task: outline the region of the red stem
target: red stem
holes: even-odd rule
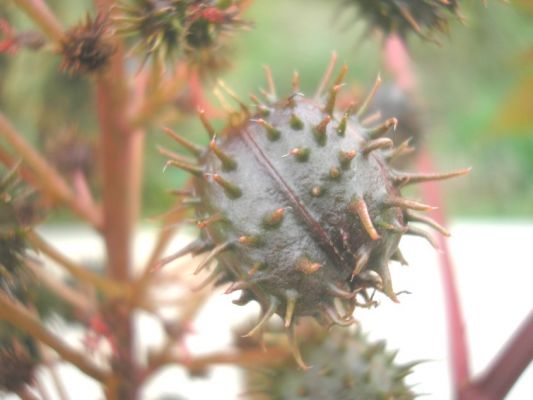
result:
[[[439,260],[445,297],[449,341],[454,392],[456,396],[464,386],[468,383],[470,378],[469,355],[464,326],[464,321],[455,281],[453,264],[450,255],[447,242],[443,236],[439,235],[438,240],[440,249]],[[414,70],[408,53],[403,40],[395,35],[391,35],[386,39],[384,47],[384,59],[386,68],[391,72],[399,86],[412,93],[416,91],[416,80]],[[445,226],[445,215],[440,188],[436,182],[427,182],[422,185],[423,198],[428,203],[439,208],[433,212],[433,219]],[[432,160],[428,152],[422,150],[417,161],[419,171],[424,172],[434,171]]]
[[[451,361],[454,392],[457,395],[464,386],[469,382],[470,378],[469,355],[465,332],[464,321],[457,288],[455,283],[454,268],[451,258],[446,238],[442,235],[438,235],[438,242],[440,250],[439,259],[443,287],[445,298],[447,320],[448,322],[448,333]],[[446,225],[446,220],[439,183],[435,182],[426,182],[421,187],[424,199],[429,204],[439,208],[432,212],[432,217],[442,225]],[[422,150],[417,160],[418,168],[422,172],[429,172],[435,170],[430,156],[427,151]]]
[[[496,358],[488,369],[468,387],[461,391],[459,398],[462,400],[496,400],[503,399],[508,393],[523,372],[533,360],[533,313],[532,311],[506,346]]]

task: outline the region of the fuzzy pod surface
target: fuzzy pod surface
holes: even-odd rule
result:
[[[404,379],[411,373],[413,368],[418,362],[400,364],[395,361],[397,352],[388,350],[385,341],[371,342],[359,329],[355,331],[335,329],[328,334],[315,332],[302,346],[302,355],[313,367],[307,371],[298,370],[291,361],[284,362],[263,372],[246,370],[246,383],[252,400],[384,400],[413,400],[416,396]]]
[[[232,115],[228,126],[218,135],[204,115],[200,115],[211,139],[208,149],[202,149],[169,131],[171,135],[195,157],[196,161],[176,157],[167,164],[189,171],[194,177],[193,187],[182,203],[192,205],[201,231],[199,239],[178,253],[206,253],[196,272],[216,264],[204,283],[232,281],[226,293],[241,290],[241,297],[234,302],[241,305],[255,299],[262,307],[262,317],[248,335],[259,333],[274,314],[281,316],[291,338],[295,322],[301,317],[313,317],[326,326],[334,324],[346,326],[354,322],[352,315],[355,306],[373,306],[372,293],[377,290],[398,302],[389,271],[390,259],[404,261],[397,247],[403,234],[414,234],[431,239],[429,233],[409,223],[418,221],[445,231],[433,221],[413,212],[431,210],[430,206],[401,197],[400,189],[407,184],[462,175],[469,170],[461,170],[446,174],[416,174],[397,171],[388,164],[398,154],[390,139],[382,137],[398,123],[394,118],[372,127],[362,125],[361,119],[379,85],[379,78],[369,96],[356,108],[336,110],[335,100],[348,69],[343,66],[338,77],[328,89],[325,84],[331,79],[327,74],[315,97],[306,97],[299,93],[298,77],[293,80],[293,94],[278,99],[269,69],[267,75],[269,89],[263,102],[254,97],[256,108],[252,111],[241,102],[242,112]]]

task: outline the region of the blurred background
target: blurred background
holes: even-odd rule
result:
[[[471,175],[441,185],[447,210],[452,218],[450,247],[455,263],[471,347],[473,372],[480,373],[532,308],[530,243],[533,236],[533,1],[513,0],[512,4],[489,0],[487,8],[478,0],[462,1],[463,24],[452,17],[449,35],[440,36],[440,45],[426,43],[416,37],[409,37],[409,48],[417,76],[419,96],[414,101],[421,110],[418,142],[427,147],[439,171],[473,166]],[[262,65],[270,65],[280,93],[289,95],[293,70],[299,70],[304,94],[313,94],[333,50],[338,52],[340,62],[351,66],[346,91],[361,94],[370,87],[379,71],[386,82],[391,78],[382,64],[382,37],[371,35],[365,39],[366,23],[356,17],[355,10],[340,10],[332,0],[256,0],[246,15],[254,26],[247,32],[235,36],[231,67],[220,75],[243,98],[265,86]],[[91,184],[97,187],[95,167],[97,128],[91,87],[86,77],[72,77],[60,71],[60,58],[45,52],[19,51],[15,57],[0,53],[0,107],[23,133],[54,162],[59,164],[57,148],[85,149],[74,154],[83,162]],[[386,338],[392,347],[402,349],[401,360],[431,359],[417,369],[411,380],[433,399],[450,399],[445,319],[438,266],[434,250],[409,237],[402,244],[411,268],[393,268],[397,287],[413,292],[399,307],[385,300],[378,309],[357,314],[374,338]],[[181,112],[186,92],[177,94],[175,109],[151,127],[146,143],[143,215],[144,222],[168,209],[174,201],[165,191],[180,187],[187,177],[174,169],[161,174],[165,159],[158,154],[157,144],[175,146],[161,133],[164,125],[202,144],[208,139],[198,120]],[[183,370],[177,381],[176,369],[160,376],[145,393],[148,399],[157,399],[168,388],[178,388],[187,399],[209,398],[214,393],[221,399],[234,400],[241,391],[236,370],[222,367],[214,370],[207,386],[202,379],[190,380]],[[227,321],[242,319],[242,310],[231,305],[231,299],[217,292],[196,324],[197,333],[190,339],[191,350],[200,352],[227,346],[231,338]],[[56,223],[71,222],[69,214],[53,210],[42,232],[69,255],[99,260],[103,249],[88,229],[58,227]],[[46,0],[67,26],[83,20],[93,1]],[[66,365],[61,374],[75,381],[73,396],[90,399],[101,397],[100,389]],[[0,2],[0,19],[8,20],[20,31],[35,28],[9,1]],[[533,372],[531,365],[508,399],[522,400],[532,393]],[[145,257],[154,231],[143,230],[135,250]],[[143,331],[149,339],[161,334],[144,320]],[[189,238],[179,236],[171,249],[180,248]],[[257,315],[257,307],[254,303],[245,315]],[[207,89],[207,96],[217,108],[218,102]],[[212,86],[216,80],[206,77],[206,88]]]
[[[533,217],[533,1],[516,0],[509,4],[491,0],[486,8],[481,1],[462,1],[463,24],[452,18],[449,35],[439,36],[440,45],[426,43],[416,37],[409,37],[409,46],[419,82],[423,140],[430,150],[440,171],[472,165],[473,170],[470,176],[445,185],[445,199],[452,215],[461,217],[524,218]],[[340,62],[346,62],[351,68],[348,80],[351,90],[361,92],[370,86],[378,72],[389,78],[380,60],[382,38],[371,35],[365,40],[366,25],[349,7],[341,11],[336,2],[320,0],[272,0],[255,2],[248,12],[248,19],[254,23],[250,31],[236,35],[231,67],[221,77],[245,97],[264,85],[262,65],[271,65],[280,92],[288,94],[293,70],[300,70],[303,93],[313,93],[332,51],[338,51]],[[15,58],[0,54],[0,106],[20,130],[43,148],[58,138],[72,133],[90,141],[97,135],[91,94],[86,78],[70,77],[60,71],[58,58],[42,52],[20,51]],[[144,216],[154,215],[169,206],[173,200],[163,194],[164,190],[179,185],[186,177],[176,171],[160,174],[164,160],[157,154],[156,145],[167,143],[159,126],[152,126],[148,137],[144,200]],[[61,19],[73,24],[85,18],[85,12],[92,7],[92,1],[49,0],[50,4]],[[177,131],[200,142],[207,139],[196,118],[171,118],[164,121]],[[6,18],[19,29],[33,28],[28,20],[7,1],[0,5],[0,17]],[[51,215],[52,220],[63,216]]]

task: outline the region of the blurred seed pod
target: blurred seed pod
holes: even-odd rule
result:
[[[341,4],[345,7],[356,7],[360,17],[366,21],[372,29],[376,29],[385,33],[386,35],[394,33],[406,38],[409,34],[414,33],[427,40],[435,41],[435,33],[447,33],[449,29],[449,18],[454,15],[459,16],[459,0],[343,0]]]
[[[61,67],[66,72],[71,75],[79,75],[96,73],[104,69],[108,64],[111,57],[114,53],[116,49],[110,40],[107,16],[100,14],[93,18],[87,14],[85,22],[73,27],[66,32],[61,44],[61,53],[63,57]]]
[[[204,70],[217,70],[226,65],[229,58],[227,38],[232,31],[249,26],[240,16],[247,1],[179,0],[135,0],[129,2],[123,1],[115,8],[122,13],[114,18],[118,33],[132,38],[132,50],[140,54],[145,60],[152,58],[160,62],[182,59]]]
[[[302,347],[302,355],[312,367],[308,370],[301,370],[290,358],[276,366],[261,371],[250,369],[245,372],[246,390],[252,400],[294,400],[298,399],[321,400],[351,400],[355,399],[374,400],[384,399],[407,400],[417,397],[406,382],[405,377],[412,373],[413,367],[420,362],[401,364],[395,362],[397,352],[388,350],[385,341],[371,342],[359,329],[354,332],[344,329],[334,329],[327,334],[317,329],[310,330]]]

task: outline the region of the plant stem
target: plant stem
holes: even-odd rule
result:
[[[116,44],[117,50],[111,59],[109,69],[96,78],[96,106],[100,130],[100,139],[104,227],[103,232],[107,256],[107,273],[110,278],[128,285],[131,278],[132,256],[131,251],[133,231],[137,200],[139,193],[134,193],[141,185],[136,185],[132,176],[136,167],[138,148],[135,137],[138,133],[131,128],[130,119],[132,94],[128,86],[128,80],[124,67],[124,45],[117,40]],[[110,321],[113,325],[113,333],[117,348],[112,362],[114,373],[117,379],[116,384],[107,388],[109,398],[134,400],[138,398],[139,393],[138,370],[135,358],[135,334],[133,324],[133,311],[129,304],[123,302],[112,307]],[[95,0],[98,11],[104,13],[109,11],[114,3],[110,0]]]
[[[3,293],[0,293],[0,320],[4,320],[10,323],[17,328],[27,333],[56,351],[62,358],[75,366],[88,375],[101,382],[105,382],[108,378],[107,373],[87,359],[84,354],[73,349],[62,340],[51,333],[26,309],[22,305],[15,303]]]
[[[524,322],[516,332],[513,337],[485,372],[470,385],[461,391],[459,398],[462,400],[496,400],[503,399],[523,372],[533,360],[533,312],[531,312]]]
[[[469,355],[465,332],[464,320],[455,279],[453,263],[451,259],[447,241],[444,236],[438,235],[438,244],[440,249],[439,256],[440,268],[442,276],[442,281],[445,297],[447,321],[448,321],[448,335],[450,347],[453,385],[455,396],[459,394],[461,389],[470,381],[470,376]],[[446,221],[442,197],[439,185],[435,182],[427,182],[421,185],[424,201],[439,209],[432,212],[432,216],[440,225],[446,225]],[[418,159],[419,172],[425,172],[434,171],[434,167],[431,159],[426,150],[422,149]]]
[[[63,29],[61,24],[43,0],[14,0],[18,7],[22,9],[41,29],[46,36],[56,43],[60,43],[63,36]]]
[[[440,248],[439,259],[445,298],[452,373],[453,386],[455,395],[468,383],[470,378],[469,355],[464,326],[464,321],[454,275],[453,266],[446,239],[438,234],[438,243]],[[416,79],[413,66],[403,40],[397,36],[391,35],[386,40],[384,48],[384,58],[387,68],[394,76],[396,82],[405,90],[413,94],[416,90]],[[428,203],[439,208],[433,212],[434,219],[441,224],[445,223],[445,214],[443,210],[442,197],[438,183],[428,182],[422,185],[423,196]],[[419,171],[424,172],[434,171],[430,155],[422,148],[418,161]]]
[[[0,137],[4,138],[15,150],[41,180],[40,185],[48,191],[51,196],[59,200],[69,207],[72,211],[82,218],[86,220],[99,230],[101,225],[101,218],[96,210],[88,207],[84,203],[79,201],[58,172],[52,168],[48,162],[34,149],[12,125],[7,119],[1,111],[0,114]]]

